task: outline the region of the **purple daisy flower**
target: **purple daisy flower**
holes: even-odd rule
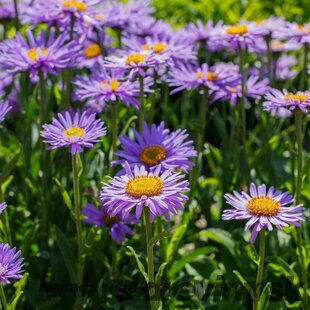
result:
[[[278,33],[279,37],[283,39],[293,39],[301,43],[310,43],[310,23],[300,24],[287,22],[285,26]]]
[[[162,55],[158,53],[153,53],[148,50],[141,50],[139,51],[124,52],[119,56],[113,55],[106,57],[104,63],[105,67],[113,69],[122,69],[129,70],[129,78],[131,79],[137,74],[145,77],[147,69],[156,67],[161,64],[165,64],[167,57]]]
[[[276,80],[287,80],[292,79],[297,75],[297,71],[290,68],[296,66],[298,62],[297,61],[296,57],[292,55],[288,55],[282,54],[278,59],[276,62],[276,66],[275,75]]]
[[[133,141],[129,137],[124,135],[119,137],[120,142],[123,150],[115,152],[116,155],[122,158],[113,162],[113,164],[124,164],[126,161],[132,169],[135,166],[144,166],[152,171],[156,169],[160,166],[163,170],[170,169],[180,169],[186,172],[195,164],[188,159],[198,156],[193,146],[193,141],[191,140],[185,141],[188,137],[188,133],[184,130],[179,129],[173,132],[170,131],[164,127],[164,121],[157,127],[154,123],[150,129],[145,121],[143,124],[143,131],[140,135],[134,128],[134,134],[136,138],[137,142]]]
[[[127,235],[131,235],[132,231],[128,225],[129,224],[137,224],[137,220],[133,215],[122,216],[122,214],[113,217],[108,213],[107,208],[103,206],[99,209],[88,202],[82,209],[82,214],[84,217],[83,222],[97,226],[103,227],[107,227],[112,238],[119,244],[125,240]]]
[[[15,17],[14,2],[11,0],[1,0],[0,3],[0,20],[7,19],[12,19]]]
[[[0,214],[4,211],[7,206],[6,202],[2,202],[1,204],[0,202]]]
[[[246,98],[247,100],[251,98],[256,99],[260,99],[269,89],[269,81],[267,78],[260,80],[258,75],[251,75],[246,82]],[[242,94],[241,81],[240,79],[239,82],[232,86],[230,85],[226,86],[218,90],[213,93],[213,97],[211,101],[214,102],[218,100],[225,101],[230,101],[233,105],[237,105],[238,98],[241,98]]]
[[[23,13],[24,17],[23,18],[25,22],[33,24],[45,22],[50,23],[57,23],[59,27],[69,27],[72,19],[81,26],[84,24],[89,25],[87,24],[97,25],[99,21],[92,17],[98,12],[98,6],[101,2],[101,0],[75,0],[71,1],[63,0],[53,0],[52,4],[44,0],[37,0]]]
[[[0,123],[2,122],[7,114],[12,108],[12,107],[9,103],[8,101],[1,102],[0,100]]]
[[[155,58],[159,58],[158,62],[162,64],[168,65],[172,65],[176,63],[193,62],[196,60],[196,53],[193,49],[192,46],[178,40],[176,36],[172,36],[168,35],[152,35],[154,36],[144,38],[144,39],[131,36],[124,39],[124,44],[131,50],[144,50],[150,52]]]
[[[283,226],[290,226],[288,225],[300,226],[299,220],[304,222],[305,218],[302,213],[304,209],[303,205],[299,205],[294,207],[291,206],[287,207],[288,204],[292,204],[295,200],[288,192],[275,191],[271,186],[267,192],[266,185],[257,186],[253,183],[250,184],[250,195],[244,192],[239,193],[235,191],[231,194],[224,194],[227,203],[231,205],[233,209],[224,210],[222,217],[225,220],[238,220],[249,219],[245,226],[244,230],[247,231],[254,225],[251,236],[250,242],[253,244],[259,231],[265,227],[267,227],[270,232],[273,228],[273,224],[277,229],[281,230]]]
[[[281,92],[280,90],[274,89],[270,89],[269,93],[266,94],[265,98],[266,100],[263,105],[265,111],[271,111],[275,109],[285,108],[291,111],[295,110],[296,108],[301,110],[303,113],[307,113],[310,105],[310,91],[300,92],[300,91],[295,93],[289,92],[285,89]]]
[[[102,112],[107,102],[113,102],[122,101],[128,108],[131,104],[138,110],[140,105],[138,100],[140,91],[139,81],[131,81],[126,78],[124,70],[113,70],[109,73],[102,65],[98,70],[94,70],[90,76],[83,77],[79,76],[73,82],[77,87],[74,92],[73,97],[76,100],[87,100],[87,105],[91,108],[95,109],[98,112]],[[153,83],[153,79],[147,76],[144,80],[144,92],[149,93],[153,91],[149,88]]]
[[[224,194],[227,203],[231,205],[233,209],[224,210],[222,217],[225,220],[239,219],[237,220],[249,219],[245,226],[245,232],[253,226],[250,242],[254,243],[259,231],[265,227],[267,227],[269,231],[272,231],[274,226],[279,230],[281,230],[283,226],[290,226],[288,225],[300,226],[299,220],[304,222],[305,218],[302,213],[304,209],[303,205],[299,205],[294,207],[290,206],[295,200],[288,192],[274,191],[274,187],[270,187],[268,192],[265,185],[256,186],[253,182],[250,186],[250,195],[245,192],[238,193],[236,190],[231,194]]]
[[[111,216],[122,214],[126,217],[134,209],[136,218],[140,218],[144,208],[149,208],[150,214],[150,220],[153,221],[156,216],[164,216],[167,220],[171,220],[169,213],[177,214],[177,211],[183,209],[183,204],[189,198],[182,193],[189,191],[188,182],[183,180],[183,175],[179,173],[174,173],[170,170],[161,173],[161,166],[158,166],[153,172],[148,172],[143,165],[140,167],[136,166],[132,170],[127,162],[124,166],[126,174],[121,176],[117,176],[111,179],[109,184],[104,184],[100,197],[102,205],[107,208]]]
[[[222,46],[223,42],[220,41],[226,41],[230,46],[234,51],[238,48],[244,49],[250,47],[254,48],[256,44],[257,39],[261,38],[269,32],[263,27],[254,22],[243,22],[236,25],[225,25],[212,31],[212,35],[214,42],[218,41]]]
[[[73,113],[66,112],[64,113],[58,113],[58,118],[53,118],[52,124],[47,124],[43,125],[43,130],[41,131],[41,135],[44,139],[43,141],[52,145],[46,149],[54,149],[64,147],[71,147],[71,154],[75,154],[77,152],[82,152],[84,147],[88,148],[92,148],[94,143],[100,141],[100,137],[106,135],[106,129],[102,120],[96,119],[95,120],[96,114],[88,114],[85,110],[81,115],[79,112]]]
[[[0,282],[1,282],[5,284],[9,284],[11,278],[14,279],[19,279],[23,277],[20,273],[23,271],[21,269],[23,265],[23,258],[20,258],[21,251],[16,252],[16,248],[12,248],[7,244],[0,243]]]
[[[0,68],[7,70],[12,73],[23,71],[30,70],[30,77],[34,82],[38,75],[38,71],[55,75],[59,73],[60,70],[71,65],[72,59],[76,54],[76,42],[65,43],[67,39],[67,34],[62,34],[55,40],[55,32],[52,30],[46,44],[46,36],[44,31],[42,30],[39,36],[35,39],[30,29],[26,29],[27,40],[24,39],[20,33],[16,33],[16,38],[3,41],[0,45]]]
[[[229,85],[233,85],[236,81],[240,79],[237,66],[230,64],[219,63],[210,68],[207,64],[202,64],[201,67],[193,66],[181,66],[174,68],[169,71],[169,76],[167,80],[171,87],[177,87],[171,91],[171,95],[185,89],[195,89],[200,88],[203,86],[213,90],[216,90],[222,87]]]

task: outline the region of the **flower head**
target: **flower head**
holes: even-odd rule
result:
[[[7,244],[0,243],[0,282],[5,283],[3,284],[8,284],[10,283],[10,279],[19,279],[23,277],[20,273],[23,271],[21,269],[23,265],[23,258],[19,258],[21,253],[21,251],[16,252],[16,248],[12,248]]]
[[[259,231],[265,227],[267,227],[269,231],[273,230],[273,225],[279,230],[281,230],[283,226],[290,226],[288,225],[300,226],[300,221],[306,220],[302,213],[304,209],[302,205],[294,206],[296,207],[289,206],[295,201],[292,195],[287,192],[275,191],[273,187],[272,187],[267,191],[265,184],[258,186],[251,182],[250,189],[250,195],[245,192],[238,193],[236,190],[231,194],[225,194],[226,202],[234,208],[230,209],[224,210],[222,217],[225,220],[239,219],[237,220],[249,219],[245,226],[245,232],[253,226],[250,242],[253,244]]]
[[[164,127],[164,121],[157,127],[154,123],[150,129],[145,121],[143,124],[143,131],[140,135],[135,129],[134,132],[137,142],[133,141],[127,136],[120,136],[119,140],[120,140],[123,150],[114,153],[122,158],[113,162],[113,164],[124,164],[126,160],[132,169],[135,166],[144,166],[148,169],[152,170],[156,169],[160,165],[163,170],[168,169],[181,169],[187,173],[194,164],[190,159],[196,157],[197,154],[193,147],[193,141],[190,140],[186,141],[188,135],[186,131],[179,129],[173,132],[171,132]]]
[[[121,176],[117,176],[110,180],[110,184],[104,184],[100,197],[102,205],[107,208],[112,217],[121,214],[125,216],[135,209],[136,218],[140,218],[144,207],[149,209],[151,222],[157,216],[164,216],[167,220],[171,219],[169,213],[177,214],[177,211],[183,209],[183,204],[189,198],[182,193],[189,191],[188,182],[183,180],[183,176],[179,173],[173,173],[170,169],[162,173],[160,165],[153,172],[148,172],[143,165],[140,167],[136,166],[132,170],[127,162],[124,167],[126,174]]]
[[[107,227],[112,238],[119,244],[126,239],[126,234],[132,235],[132,231],[128,225],[129,224],[136,224],[137,222],[136,218],[131,215],[127,215],[123,216],[122,214],[114,216],[111,216],[107,211],[107,207],[101,206],[101,208],[99,209],[89,203],[87,203],[82,210],[82,214],[84,217],[83,222],[94,225],[103,227]]]
[[[229,85],[233,85],[240,77],[238,70],[235,70],[235,66],[230,64],[219,63],[211,67],[204,63],[201,67],[193,66],[181,66],[174,68],[169,71],[169,76],[167,80],[172,87],[177,87],[171,91],[171,95],[185,89],[195,89],[203,87],[207,87],[209,89],[216,90],[224,87]]]
[[[285,88],[282,92],[276,89],[270,89],[269,93],[267,93],[265,97],[266,100],[263,104],[264,110],[269,111],[276,110],[280,108],[285,108],[291,111],[296,109],[300,109],[303,113],[307,113],[310,105],[310,91],[300,92],[301,91],[295,92],[288,92]]]
[[[7,206],[6,202],[2,202],[1,204],[0,202],[0,214],[4,211]]]
[[[84,147],[88,148],[92,148],[94,143],[100,141],[100,137],[106,135],[106,129],[102,120],[96,119],[95,120],[96,114],[88,114],[85,110],[82,114],[78,112],[72,113],[67,112],[58,114],[58,118],[53,118],[52,124],[44,124],[40,135],[44,138],[43,142],[51,144],[47,149],[52,149],[64,147],[71,147],[71,153],[82,152]]]
[[[0,100],[0,124],[3,121],[6,115],[12,108],[12,107],[9,103],[8,101],[1,102]]]
[[[20,33],[16,33],[16,38],[3,41],[0,45],[0,68],[7,70],[12,73],[29,70],[31,78],[34,82],[37,77],[39,71],[45,74],[49,73],[54,75],[58,74],[60,70],[71,65],[72,57],[74,57],[76,52],[76,46],[75,42],[65,43],[67,39],[67,34],[61,34],[56,40],[54,31],[51,32],[46,44],[46,36],[43,30],[37,38],[34,37],[30,29],[26,29],[26,34],[27,40],[23,38]]]
[[[132,105],[137,109],[139,109],[139,100],[138,102],[140,88],[138,81],[132,81],[127,78],[124,70],[117,70],[107,71],[102,65],[98,70],[94,70],[91,75],[84,77],[79,76],[75,79],[74,83],[77,87],[74,93],[74,99],[79,100],[87,100],[87,105],[98,112],[102,112],[106,103],[119,101],[124,103],[128,107]],[[151,92],[150,86],[153,84],[153,80],[150,76],[143,79],[144,85],[144,92],[147,93]]]

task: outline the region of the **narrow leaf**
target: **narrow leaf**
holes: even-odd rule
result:
[[[251,286],[250,285],[245,279],[238,271],[234,270],[233,272],[238,278],[241,283],[244,287],[250,294],[253,300],[255,299],[255,295]]]
[[[147,284],[149,281],[149,279],[147,273],[146,274],[145,269],[143,265],[135,251],[131,246],[127,246],[127,248],[134,257],[136,261],[138,268],[140,272],[144,278]]]

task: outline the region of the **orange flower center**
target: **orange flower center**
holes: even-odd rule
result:
[[[125,185],[125,189],[128,194],[136,198],[140,198],[144,196],[150,197],[159,195],[162,192],[163,182],[161,178],[156,176],[143,176],[141,177],[137,177],[128,181]]]
[[[207,80],[209,81],[213,81],[217,79],[218,79],[218,75],[216,73],[212,72],[208,72],[207,75]]]
[[[248,32],[248,27],[245,25],[236,25],[228,27],[226,31],[228,33],[226,34],[235,35],[243,35]]]
[[[162,160],[166,158],[166,150],[160,145],[150,145],[143,148],[139,156],[139,157],[141,161],[142,162],[148,166],[153,166],[159,164]]]
[[[270,216],[275,215],[279,212],[280,208],[280,203],[269,197],[256,197],[251,200],[248,203],[247,207],[250,214],[258,216]]]
[[[91,44],[84,48],[83,53],[85,58],[93,58],[99,55],[100,55],[101,51],[101,49],[99,45],[94,43],[95,44]]]
[[[155,43],[154,43],[152,48],[155,53],[160,53],[164,51],[167,47],[167,45],[165,43],[157,42]],[[150,46],[148,44],[144,44],[146,45],[143,45],[143,49],[146,50],[150,50]]]
[[[74,126],[71,127],[65,130],[64,133],[65,137],[69,140],[71,140],[77,138],[79,139],[84,135],[85,129],[79,127],[74,125]]]
[[[271,42],[271,48],[274,49],[282,48],[284,45],[284,43],[279,41],[274,41],[276,42]]]
[[[232,93],[236,93],[241,90],[241,85],[237,85],[236,87],[226,86],[225,88]]]
[[[28,56],[31,60],[36,61],[37,61],[38,52],[37,54],[38,49],[32,48],[34,49],[30,49],[28,52]],[[45,48],[41,48],[40,51],[41,51],[41,55],[44,55],[42,56],[46,55],[47,51],[47,49]]]
[[[133,53],[129,55],[128,55],[126,59],[126,64],[129,65],[132,63],[137,64],[141,63],[145,60],[145,56],[143,54],[139,53]]]
[[[81,11],[86,11],[87,9],[87,5],[85,3],[77,1],[64,1],[63,4],[63,8],[70,9],[70,8],[74,8],[78,11],[83,12]]]
[[[118,86],[119,88],[120,82],[118,80],[112,79],[109,81],[109,85],[111,89],[111,91],[113,91],[117,90]],[[108,83],[104,81],[103,83],[102,81],[102,85],[105,87],[109,86],[108,85]]]
[[[302,93],[296,94],[290,92],[288,93],[284,96],[284,100],[287,101],[291,100],[293,101],[297,101],[304,102],[310,97],[307,95]]]

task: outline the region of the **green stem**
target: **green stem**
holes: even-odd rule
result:
[[[304,55],[303,66],[301,74],[299,90],[302,91],[306,90],[307,89],[307,85],[306,81],[307,79],[307,74],[308,56],[309,48],[308,43],[304,43]]]
[[[145,111],[144,100],[144,81],[142,76],[140,74],[139,76],[140,94],[140,101],[139,118],[139,132],[141,133],[143,129],[143,124]]]
[[[168,242],[167,238],[163,238],[160,242],[160,250],[161,256],[164,261],[167,261],[167,252]],[[162,233],[164,231],[163,222],[162,224],[162,219],[161,217],[157,217],[156,220],[157,220],[158,234]]]
[[[263,228],[259,233],[259,263],[257,272],[256,285],[255,294],[255,298],[253,301],[253,310],[257,310],[258,308],[258,303],[260,296],[262,284],[263,272],[264,268],[265,252],[265,236],[266,238],[265,232],[265,228]]]
[[[150,213],[148,208],[144,206],[144,217],[146,241],[147,255],[147,263],[148,277],[149,281],[148,282],[149,296],[150,300],[151,310],[156,310],[156,299],[155,301],[156,294],[155,290],[154,271],[154,265],[153,250],[153,246],[150,242],[150,241],[152,237],[152,225],[150,222]]]
[[[302,124],[302,113],[299,111],[295,111],[295,125],[297,145],[297,169],[296,192],[296,205],[300,204],[301,200],[301,194],[303,174],[302,148],[303,141]],[[307,291],[308,287],[307,278],[308,280],[307,271],[303,250],[302,242],[302,231],[301,227],[295,227],[297,236],[297,247],[299,254],[300,263],[301,271],[301,275],[303,290],[303,294],[302,298],[304,307],[304,309],[308,309],[308,295]]]
[[[74,201],[75,211],[75,221],[77,233],[78,252],[78,256],[77,279],[78,285],[77,298],[81,297],[80,296],[80,290],[82,283],[83,273],[83,269],[82,246],[83,246],[82,239],[82,225],[81,221],[80,198],[79,180],[78,169],[78,157],[77,153],[76,153],[72,155],[72,160],[73,182]]]
[[[239,68],[242,80],[241,87],[241,99],[239,111],[241,118],[241,124],[242,128],[241,132],[243,149],[244,169],[245,181],[246,179],[247,185],[249,182],[249,176],[248,159],[247,152],[246,125],[246,111],[245,107],[246,89],[246,76],[244,68],[244,60],[247,52],[240,47],[238,48],[239,56]]]
[[[1,283],[0,286],[0,296],[3,309],[3,310],[7,310],[8,308],[8,306],[5,294],[3,289],[3,285]]]

